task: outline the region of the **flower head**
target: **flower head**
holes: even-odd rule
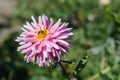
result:
[[[111,0],[99,0],[99,5],[101,6],[105,6],[110,4],[111,2]]]
[[[61,58],[64,54],[64,52],[66,52],[70,47],[70,46],[68,42],[69,40],[69,36],[73,35],[72,31],[71,33],[71,28],[67,28],[68,23],[63,22],[62,24],[61,19],[57,19],[59,20],[55,23],[54,23],[52,18],[50,18],[50,21],[47,16],[43,15],[41,16],[39,16],[39,18],[38,23],[33,16],[31,17],[33,21],[31,24],[29,22],[25,22],[27,23],[21,27],[22,31],[23,31],[20,35],[20,36],[14,41],[19,42],[20,46],[18,47],[18,51],[19,51],[25,55],[24,57],[25,61],[30,62],[32,62],[38,64],[40,66],[49,66],[50,63],[54,64],[57,60],[58,63],[61,59]]]

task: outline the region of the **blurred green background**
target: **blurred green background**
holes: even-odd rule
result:
[[[27,21],[31,21],[31,16],[33,15],[37,19],[39,15],[45,14],[46,15],[50,18],[51,16],[56,22],[58,18],[62,18],[62,20],[69,23],[69,27],[73,28],[74,35],[71,39],[71,47],[69,51],[70,52],[65,53],[65,58],[62,59],[65,60],[69,60],[74,61],[74,64],[63,64],[67,71],[67,73],[71,73],[77,64],[80,59],[87,54],[89,54],[88,62],[85,68],[78,74],[77,75],[80,80],[120,80],[120,0],[67,0],[8,0],[10,3],[10,1],[14,1],[16,5],[12,8],[15,8],[11,15],[8,17],[7,15],[7,23],[0,23],[0,32],[4,32],[4,28],[9,31],[9,30],[14,29],[16,29],[6,34],[7,36],[2,42],[2,38],[5,35],[1,35],[0,42],[1,40],[0,49],[0,80],[65,80],[65,77],[64,77],[60,67],[59,66],[54,70],[51,69],[51,67],[43,68],[38,67],[38,66],[31,63],[27,64],[24,60],[23,58],[24,56],[18,52],[17,51],[18,44],[14,41],[16,37],[20,34],[20,27]],[[3,11],[1,10],[0,14]],[[4,7],[1,9],[5,9]]]

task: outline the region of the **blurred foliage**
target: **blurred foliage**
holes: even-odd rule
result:
[[[99,1],[97,0],[17,0],[18,4],[17,9],[13,18],[13,25],[20,24],[20,25],[26,22],[27,21],[31,21],[30,16],[31,18],[31,15],[35,16],[36,18],[40,15],[44,14],[55,19],[62,18],[64,22],[65,21],[69,23],[68,27],[72,27],[73,28],[74,36],[72,37],[71,44],[71,48],[68,53],[64,53],[66,54],[66,58],[62,58],[65,60],[70,60],[74,61],[74,64],[64,64],[66,69],[67,69],[67,73],[71,73],[72,72],[79,61],[84,55],[89,54],[88,62],[86,67],[79,73],[78,74],[78,78],[81,80],[120,80],[120,4],[120,0],[111,0],[111,3],[107,5],[103,6],[99,5]],[[59,66],[54,70],[52,72],[51,68],[40,68],[36,65],[30,64],[25,63],[23,60],[23,55],[19,54],[16,50],[17,45],[14,41],[15,37],[16,38],[17,34],[15,33],[16,34],[12,34],[4,41],[4,45],[0,47],[0,80],[64,80],[64,77]]]

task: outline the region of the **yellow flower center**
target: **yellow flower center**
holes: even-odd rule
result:
[[[45,29],[41,29],[37,34],[37,39],[40,39],[45,37],[49,34],[48,30]]]

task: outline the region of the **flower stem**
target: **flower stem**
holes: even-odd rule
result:
[[[59,64],[61,68],[63,73],[67,80],[71,80],[65,69],[61,63],[62,62],[58,62],[58,64]]]
[[[71,61],[61,60],[61,62],[68,63],[68,64],[72,64],[74,62]]]

